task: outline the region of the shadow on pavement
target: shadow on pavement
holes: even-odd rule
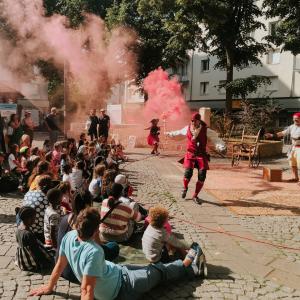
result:
[[[0,222],[3,223],[8,224],[12,224],[16,223],[16,217],[17,216],[13,215],[0,214]]]
[[[271,208],[275,210],[288,210],[294,214],[296,215],[300,215],[300,207],[295,206],[291,206],[280,204],[276,204],[262,201],[254,200],[249,200],[245,199],[241,200],[233,200],[227,199],[225,200],[219,200],[223,202],[222,203],[218,203],[206,200],[202,200],[203,203],[205,203],[221,207],[244,207]]]
[[[232,272],[229,268],[222,266],[215,265],[211,264],[207,264],[208,270],[208,276],[206,279],[208,280],[213,279],[211,280],[216,279],[229,280],[234,281],[235,279],[229,275],[233,273]]]

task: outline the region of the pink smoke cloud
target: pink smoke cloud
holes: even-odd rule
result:
[[[183,96],[180,84],[176,78],[169,79],[168,73],[161,68],[160,68],[151,72],[144,81],[144,89],[148,95],[148,100],[145,107],[144,111],[144,115],[148,118],[159,118],[164,120],[169,123],[176,123],[177,125],[185,123],[188,117],[189,119],[190,111]]]
[[[2,0],[0,8],[1,15],[16,33],[16,41],[11,41],[2,35],[0,39],[2,52],[0,50],[0,69],[7,70],[12,74],[11,81],[15,83],[26,78],[30,78],[32,71],[32,66],[38,59],[50,60],[61,69],[66,66],[69,77],[76,86],[81,99],[81,106],[89,108],[93,106],[97,108],[101,107],[109,95],[111,87],[118,83],[135,77],[136,63],[135,53],[129,49],[136,43],[137,38],[135,33],[131,30],[121,27],[108,31],[103,20],[93,14],[86,14],[85,22],[77,29],[70,28],[66,17],[59,15],[54,15],[46,18],[42,0]]]

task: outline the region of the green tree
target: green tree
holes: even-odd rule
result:
[[[268,37],[270,41],[277,45],[283,45],[283,50],[287,51],[291,51],[294,56],[300,54],[300,0],[276,0],[278,1],[270,0],[265,0],[263,5],[266,10],[267,16],[272,18],[274,17],[278,17],[280,18],[276,26],[276,30]]]
[[[183,0],[168,0],[164,1],[160,0],[140,0],[138,5],[139,11],[142,17],[149,14],[157,16],[160,21],[159,26],[168,33],[168,40],[164,48],[164,52],[172,56],[181,48],[181,54],[186,53],[187,49],[193,49],[197,48],[213,56],[217,57],[218,61],[215,67],[219,69],[226,70],[226,79],[228,85],[233,81],[234,71],[234,67],[238,70],[245,68],[252,64],[256,65],[261,63],[259,55],[265,53],[267,49],[268,44],[254,40],[251,33],[265,26],[258,19],[264,14],[257,5],[256,1],[242,0],[197,0],[193,1]],[[226,91],[226,111],[230,113],[232,106],[232,93],[229,87]]]
[[[55,13],[58,14],[65,15],[69,20],[71,27],[76,27],[80,25],[84,20],[84,13],[92,13],[99,16],[104,19],[106,15],[107,8],[111,6],[114,0],[100,0],[102,1],[96,0],[44,0],[44,4],[47,14],[47,15],[51,15]]]
[[[232,95],[237,98],[241,98],[242,100],[246,100],[249,95],[249,94],[254,93],[258,90],[257,89],[263,86],[272,84],[269,78],[265,76],[252,75],[252,76],[245,78],[240,78],[236,79],[229,83],[228,84],[226,83],[219,85],[219,88],[226,88],[230,93]]]
[[[218,58],[218,62],[215,67],[219,69],[226,70],[226,81],[228,87],[233,80],[234,74],[234,67],[238,70],[248,67],[252,64],[256,65],[261,64],[259,57],[260,54],[266,53],[268,47],[267,43],[259,42],[254,39],[251,35],[252,32],[265,27],[258,19],[263,14],[261,10],[257,5],[256,1],[242,0],[202,0],[204,13],[203,22],[204,28],[202,38],[201,49],[209,54]],[[232,101],[233,95],[231,89],[226,87],[226,112],[230,113],[232,109]]]
[[[197,24],[201,14],[201,10],[197,1],[177,0],[152,1],[140,0],[116,0],[113,6],[108,8],[106,20],[110,29],[115,26],[124,25],[134,29],[139,35],[140,42],[137,48],[139,70],[137,80],[139,83],[147,76],[149,72],[161,66],[166,69],[183,63],[188,59],[187,55],[187,51],[196,47],[199,42],[200,34],[200,28]]]

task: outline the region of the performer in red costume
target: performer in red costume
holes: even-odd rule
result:
[[[198,178],[193,196],[193,201],[198,204],[201,204],[201,201],[198,196],[204,184],[206,177],[207,170],[209,169],[209,165],[210,155],[206,152],[208,136],[207,138],[207,131],[210,130],[210,133],[215,133],[215,132],[207,128],[206,123],[202,121],[199,113],[193,113],[190,125],[187,126],[181,130],[166,133],[168,136],[173,137],[171,136],[186,135],[187,137],[187,147],[185,157],[179,162],[182,162],[185,169],[183,184],[182,198],[185,198],[188,190],[188,186],[191,179],[193,175],[193,170],[196,169],[198,170]],[[221,140],[216,137],[213,138],[216,138],[218,143],[216,148],[220,151],[226,150],[226,146]]]
[[[149,145],[153,147],[151,154],[155,154],[157,155],[159,154],[158,150],[159,144],[159,140],[160,128],[158,125],[159,119],[153,119],[149,122],[153,125],[151,127],[144,129],[146,130],[150,130],[150,134],[148,136],[147,141]]]

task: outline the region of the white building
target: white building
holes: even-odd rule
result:
[[[267,54],[260,58],[262,65],[252,66],[244,69],[240,71],[234,70],[234,79],[248,77],[252,75],[258,75],[270,77],[271,85],[259,89],[255,94],[251,94],[248,98],[257,99],[267,96],[273,99],[289,112],[300,111],[300,54],[296,58],[289,52],[281,52],[280,47],[276,47]],[[195,51],[190,51],[190,61],[185,65],[180,67],[172,72],[177,75],[183,86],[183,92],[187,102],[191,108],[197,108],[201,106],[205,106],[217,109],[225,108],[225,90],[217,87],[226,80],[226,75],[225,71],[215,70],[214,67],[217,61],[215,57],[208,56],[206,53]],[[260,20],[265,24],[266,30],[258,30],[252,33],[252,37],[260,41],[267,35],[272,33],[276,28],[276,19],[268,20]],[[233,107],[238,108],[239,104],[238,98],[237,101],[233,101]]]

